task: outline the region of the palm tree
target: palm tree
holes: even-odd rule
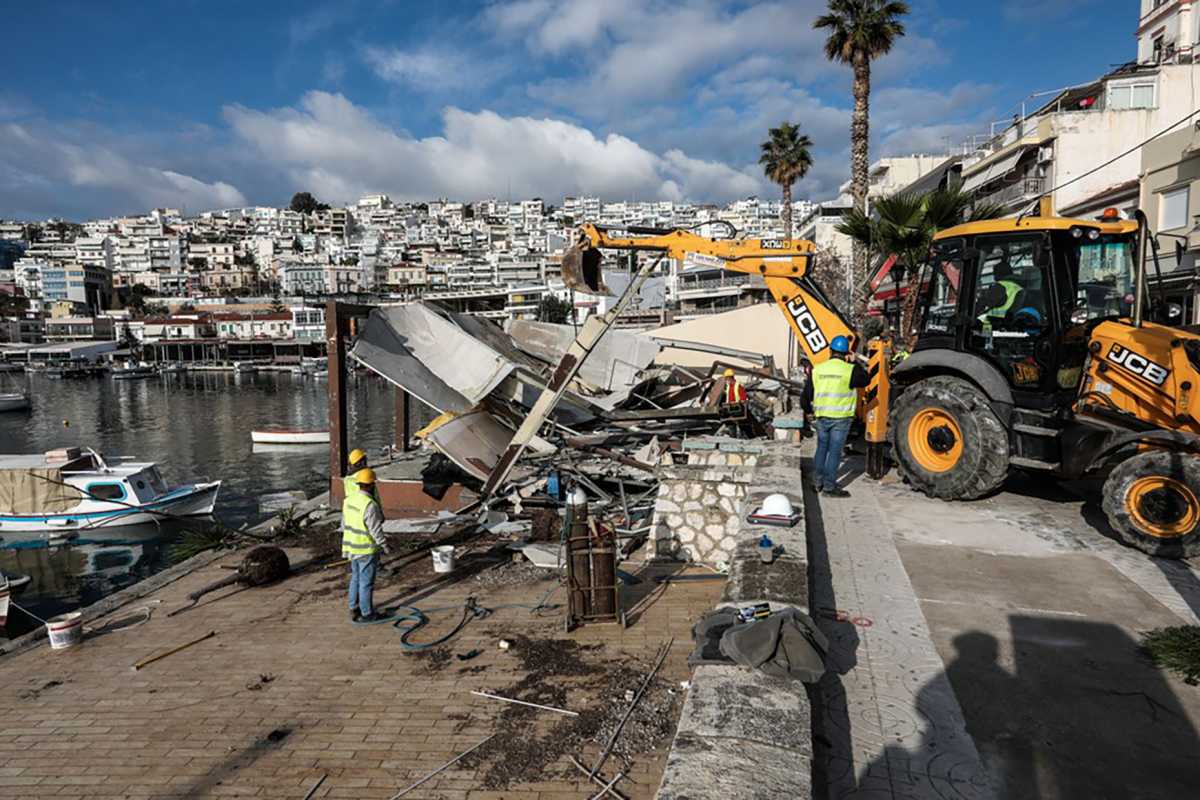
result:
[[[852,159],[851,170],[852,192],[857,210],[865,214],[868,189],[869,150],[869,107],[871,63],[874,59],[889,52],[896,40],[906,32],[899,18],[909,13],[909,4],[895,0],[828,0],[828,13],[814,21],[814,28],[829,30],[824,50],[828,59],[851,65],[853,72],[853,86],[854,106],[851,129]],[[855,270],[865,271],[866,257],[861,247],[855,247]]]
[[[786,121],[778,127],[769,129],[769,138],[761,144],[761,154],[759,162],[764,168],[765,176],[782,187],[783,219],[785,231],[785,241],[790,242],[792,235],[792,212],[791,189],[794,182],[804,177],[812,165],[812,159],[809,150],[813,145],[808,136],[801,134],[799,126]]]
[[[965,222],[1002,217],[1005,211],[1000,205],[974,203],[973,194],[963,191],[959,183],[929,192],[902,191],[876,200],[871,216],[856,208],[845,215],[836,229],[852,238],[864,252],[881,256],[896,255],[898,261],[892,268],[898,284],[902,275],[907,271],[910,287],[920,287],[922,278],[920,274],[934,237],[940,231]],[[900,340],[910,340],[918,291],[909,291],[901,308]]]

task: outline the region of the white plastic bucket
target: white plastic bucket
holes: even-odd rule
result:
[[[63,649],[71,647],[79,643],[82,638],[82,614],[78,612],[72,612],[53,617],[46,621],[46,626],[49,636],[51,649]]]
[[[452,572],[455,566],[455,547],[446,545],[432,548],[432,554],[434,566],[434,571],[438,573],[447,573]]]

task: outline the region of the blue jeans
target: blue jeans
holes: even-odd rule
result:
[[[813,462],[815,475],[814,483],[819,490],[830,491],[837,488],[837,477],[845,443],[851,428],[852,418],[815,418],[814,423],[817,436],[817,447]]]
[[[363,616],[373,613],[373,586],[379,560],[378,553],[367,557],[353,558],[350,563],[351,568],[349,586],[349,607],[352,612],[357,607]]]

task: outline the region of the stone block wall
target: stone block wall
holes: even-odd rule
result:
[[[691,464],[659,468],[659,487],[648,545],[649,558],[694,561],[725,569],[736,547],[735,535],[739,527],[741,506],[747,490],[749,468],[691,466]]]
[[[649,559],[694,561],[724,570],[730,562],[737,545],[735,536],[744,512],[744,503],[750,478],[766,443],[721,437],[698,437],[684,442],[685,464],[677,464],[669,453],[656,471],[660,482],[647,549]]]
[[[769,677],[761,673],[734,666],[708,664],[696,666],[656,800],[698,800],[702,798],[737,798],[741,800],[803,799],[812,797],[812,716],[804,684]],[[803,519],[793,528],[768,528],[740,520],[722,605],[742,607],[768,601],[774,610],[791,605],[806,611],[809,603],[806,523]],[[772,492],[786,493],[796,510],[803,510],[799,446],[779,442],[764,449],[745,489],[745,502],[751,505]],[[780,550],[773,564],[762,564],[755,543],[767,532]]]

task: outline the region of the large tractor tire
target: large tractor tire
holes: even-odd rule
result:
[[[894,404],[889,427],[893,457],[902,476],[915,488],[929,496],[947,500],[967,500],[980,498],[997,490],[1007,477],[1009,466],[1009,438],[1005,428],[978,387],[963,379],[946,375],[923,380],[905,389]]]
[[[1153,556],[1169,558],[1182,558],[1200,555],[1200,457],[1180,452],[1157,450],[1137,454],[1122,462],[1112,471],[1104,486],[1102,505],[1110,524],[1125,543]]]

